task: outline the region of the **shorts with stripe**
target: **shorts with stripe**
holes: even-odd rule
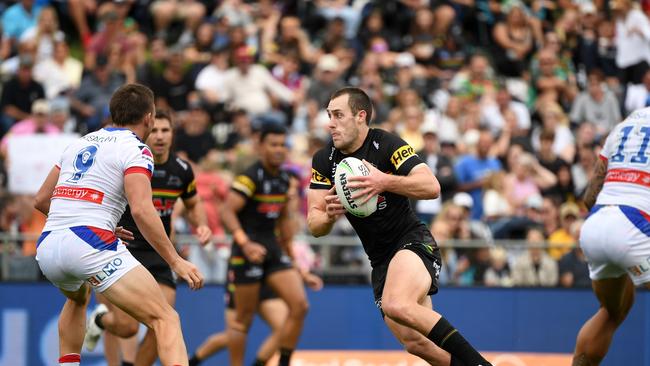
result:
[[[128,272],[140,264],[131,254],[113,232],[106,230],[88,226],[78,226],[43,232],[37,242],[37,253],[36,258],[41,270],[48,280],[60,289],[71,292],[79,289],[84,281],[89,283],[97,292],[103,292]]]
[[[636,286],[650,282],[650,215],[634,207],[623,205],[596,205],[583,225],[580,234],[580,246],[588,261],[591,280],[599,280],[619,277],[627,273],[631,278]]]

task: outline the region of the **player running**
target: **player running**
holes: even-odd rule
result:
[[[59,333],[60,365],[79,365],[84,334],[89,285],[119,308],[129,313],[153,330],[158,340],[158,351],[163,365],[189,365],[178,315],[168,303],[153,277],[130,253],[114,232],[128,202],[135,222],[143,235],[170,267],[194,289],[202,287],[204,279],[196,267],[179,256],[165,233],[163,225],[152,202],[150,181],[153,170],[152,154],[142,140],[147,138],[153,128],[155,111],[153,94],[149,88],[136,84],[129,84],[119,88],[112,96],[109,107],[115,127],[105,128],[84,136],[66,148],[57,166],[52,169],[35,197],[35,207],[49,217],[38,241],[37,257],[42,273],[68,297],[59,317]]]
[[[153,203],[163,223],[167,235],[171,235],[171,218],[173,209],[178,199],[181,199],[185,207],[189,221],[196,229],[196,235],[201,244],[205,244],[211,239],[211,231],[207,225],[207,221],[200,198],[197,194],[193,171],[189,163],[171,153],[173,130],[171,115],[158,110],[151,133],[145,141],[153,152],[154,168],[151,184],[153,195]],[[153,276],[158,283],[168,303],[174,307],[176,295],[176,284],[170,267],[146,240],[138,229],[128,206],[119,223],[120,226],[132,233],[133,237],[128,240],[127,248],[131,253]],[[137,333],[139,324],[134,318],[116,308],[109,310],[101,303],[94,312],[87,329],[85,345],[89,350],[93,350],[104,329],[111,334],[121,337],[129,337]],[[157,358],[155,338],[153,332],[148,331],[138,349],[135,361],[136,365],[152,365]]]
[[[327,108],[330,118],[329,127],[333,142],[315,154],[312,164],[312,178],[308,195],[308,224],[310,232],[316,237],[328,234],[339,216],[345,214],[359,236],[371,262],[374,297],[388,327],[409,352],[435,365],[486,366],[490,365],[445,318],[433,310],[430,296],[438,291],[437,283],[441,264],[439,249],[429,230],[417,218],[408,203],[408,199],[432,199],[439,196],[441,186],[428,167],[403,140],[382,130],[368,128],[372,110],[371,102],[367,94],[358,88],[343,88],[334,93]],[[363,159],[370,172],[369,176],[349,178],[349,187],[362,189],[353,198],[378,196],[377,211],[367,218],[359,218],[347,213],[338,199],[333,184],[336,165],[347,156]]]
[[[581,230],[579,243],[588,261],[593,290],[600,304],[600,308],[593,317],[586,322],[578,333],[573,366],[586,366],[599,365],[606,355],[615,331],[625,319],[634,302],[635,286],[644,286],[650,289],[650,275],[648,259],[650,255],[650,163],[646,152],[650,138],[650,107],[633,112],[622,122],[615,126],[607,138],[584,196],[584,202],[591,211]]]

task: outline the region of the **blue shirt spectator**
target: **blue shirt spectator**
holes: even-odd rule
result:
[[[471,220],[480,220],[483,214],[482,196],[483,192],[483,180],[490,172],[502,170],[502,166],[499,160],[488,155],[493,142],[493,138],[489,130],[481,130],[476,149],[476,155],[467,155],[459,159],[455,167],[455,173],[459,185],[457,190],[467,192],[471,195],[474,202],[472,207]]]
[[[6,36],[17,40],[28,29],[36,25],[41,6],[33,4],[33,0],[23,0],[9,7],[2,15],[1,24],[2,22],[2,28]]]

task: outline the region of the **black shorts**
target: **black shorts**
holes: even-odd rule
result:
[[[229,262],[229,269],[232,270],[232,283],[239,284],[262,282],[266,277],[275,272],[292,268],[292,262],[290,258],[276,243],[271,242],[269,243],[261,243],[267,250],[266,256],[263,262],[255,264],[248,261],[239,245],[233,244],[231,255]]]
[[[176,282],[170,267],[162,258],[158,253],[153,250],[130,250],[131,254],[152,274],[155,280],[159,283],[170,287],[176,290]]]
[[[236,285],[228,281],[225,285],[224,299],[225,305],[229,309],[235,309],[234,300],[234,293]],[[259,298],[259,304],[265,301],[278,298],[276,294],[269,286],[262,282],[260,289]],[[231,272],[229,269],[229,277]]]
[[[435,243],[428,243],[414,242],[402,245],[395,253],[401,250],[410,250],[419,256],[422,260],[431,278],[431,285],[427,295],[432,295],[438,293],[438,282],[441,266],[441,258],[439,249]],[[389,264],[394,255],[386,261],[372,269],[371,280],[374,296],[375,304],[380,311],[383,318],[384,315],[381,306],[383,292]]]

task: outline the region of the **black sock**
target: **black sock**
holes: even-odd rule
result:
[[[465,364],[453,355],[451,355],[451,361],[450,366],[465,366]]]
[[[94,320],[96,325],[101,329],[104,330],[104,327],[101,321],[102,317],[107,313],[101,313],[97,315],[96,315]]]
[[[200,364],[201,360],[194,354],[189,360],[189,366],[198,366]]]
[[[131,362],[123,361],[122,362],[121,366],[133,366],[135,365]]]
[[[290,349],[282,348],[280,350],[280,355],[279,366],[289,366],[291,357],[294,350]]]
[[[264,361],[258,358],[256,358],[256,359],[252,365],[253,366],[264,366],[266,365],[266,361]]]
[[[466,366],[491,366],[464,338],[445,318],[441,318],[433,327],[427,338],[434,342],[436,345],[450,353],[452,356],[452,362],[454,362],[453,357],[457,357],[457,361],[461,361]]]

